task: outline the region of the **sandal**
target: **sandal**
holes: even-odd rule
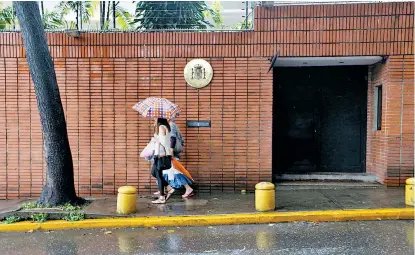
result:
[[[182,195],[182,198],[189,198],[194,196],[196,194],[192,191],[191,193]]]
[[[160,197],[160,198],[151,202],[154,204],[165,204],[166,203],[166,199],[164,197]]]
[[[169,200],[169,199],[173,194],[176,190],[172,188],[168,193],[167,191],[166,201]]]

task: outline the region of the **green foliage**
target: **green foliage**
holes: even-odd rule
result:
[[[33,221],[38,222],[45,222],[47,219],[49,215],[46,213],[34,213],[29,216],[31,217]]]
[[[77,221],[84,220],[85,216],[84,212],[82,211],[81,210],[80,206],[74,206],[68,203],[66,203],[66,204],[60,207],[63,210],[68,212],[65,217],[63,217],[64,220],[69,221]]]
[[[211,17],[215,24],[215,28],[218,29],[223,29],[224,27],[224,19],[220,13],[221,12],[223,8],[220,2],[221,1],[214,1],[212,5],[210,10],[204,11],[205,18],[206,17]]]
[[[132,26],[132,16],[129,12],[119,5],[120,1],[108,1],[108,9],[106,15],[105,14],[105,10],[103,10],[104,14],[100,16],[102,20],[104,17],[102,30],[107,30],[111,27],[110,26],[112,23],[110,19],[110,16],[113,20],[114,16],[114,12],[112,7],[110,6],[115,4],[115,12],[116,28],[118,28],[122,30],[127,30],[131,28]]]
[[[35,201],[32,201],[25,203],[20,206],[20,209],[28,209],[41,208],[42,206],[38,201],[34,200]]]
[[[80,221],[85,219],[85,215],[84,212],[80,211],[70,211],[63,219],[67,221]]]
[[[4,224],[9,224],[20,221],[22,219],[18,216],[10,216],[6,218],[3,221]]]
[[[248,20],[246,24],[244,19],[243,21],[239,21],[238,23],[233,26],[232,25],[232,29],[241,30],[248,29],[252,29],[252,26],[253,24],[251,20]]]
[[[136,3],[135,17],[133,23],[137,25],[137,30],[152,29],[150,30],[165,29],[205,29],[208,27],[212,27],[214,26],[207,21],[206,22],[204,13],[211,11],[204,1],[140,1]]]
[[[79,15],[84,23],[88,23],[90,19],[94,14],[96,7],[96,3],[92,1],[62,1],[58,4],[57,9],[61,15],[65,16],[69,14],[70,13],[75,13],[75,15]]]
[[[84,220],[85,216],[84,212],[82,211],[80,206],[76,206],[69,204],[71,203],[67,203],[63,205],[57,207],[66,212],[67,212],[65,216],[62,219],[69,221],[77,221]],[[48,205],[44,205],[46,206],[41,205],[38,201],[32,201],[30,202],[24,203],[21,207],[21,209],[26,209],[45,208],[49,208],[52,206]],[[38,222],[45,222],[47,219],[49,215],[46,213],[34,213],[30,215],[33,221]],[[5,223],[10,223],[15,222],[12,217],[9,220],[5,219]],[[20,216],[19,218],[15,221],[20,221]]]
[[[49,30],[58,29],[64,29],[66,26],[66,21],[63,21],[63,15],[57,11],[55,10],[51,10],[53,11],[45,11],[42,17],[42,22],[45,29],[51,29]]]
[[[16,24],[18,23],[16,13],[15,15],[15,11],[12,6],[7,6],[9,7],[3,8],[1,5],[0,8],[0,29],[15,29]]]
[[[69,203],[67,203],[62,206],[60,206],[61,209],[65,211],[79,211],[81,209],[80,206],[74,206]]]
[[[51,205],[49,204],[43,205],[36,200],[32,201],[26,203],[23,203],[20,207],[21,211],[23,209],[25,210],[39,208],[51,208]]]
[[[118,6],[119,2],[120,1],[116,2],[116,8],[115,12],[116,18],[117,27],[118,27],[124,30],[132,28],[131,27],[132,15],[126,10],[120,6]]]
[[[83,23],[89,23],[91,17],[93,16],[96,9],[97,3],[96,1],[61,1],[56,8],[57,10],[56,12],[60,15],[62,20],[66,20],[65,19],[65,18],[68,14],[73,13],[78,17],[80,18],[79,25],[80,23],[81,27],[78,28],[79,30],[82,26]],[[69,22],[68,21],[64,21],[63,24],[65,25],[66,29],[77,29],[77,24],[73,21]]]

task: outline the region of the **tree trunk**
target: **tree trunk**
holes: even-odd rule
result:
[[[111,5],[111,1],[108,1],[108,7],[106,8],[108,8],[107,12],[106,16],[107,14],[106,20],[106,24],[108,22],[108,26],[109,28],[109,22],[107,21],[109,21],[110,10],[112,9],[110,9]]]
[[[105,20],[105,1],[100,1],[100,20],[101,30],[105,29],[104,28]]]
[[[13,14],[11,18],[12,18],[12,23],[13,25],[12,26],[14,31],[16,28],[16,21],[15,23],[16,11],[15,9],[12,5],[12,10]]]
[[[113,28],[116,29],[116,3],[114,0],[112,3],[112,8],[113,24]]]
[[[80,24],[80,28],[82,31],[83,27],[83,2],[79,2],[78,0],[79,4],[79,8]]]
[[[73,203],[82,202],[82,199],[77,198],[74,185],[73,164],[72,157],[67,134],[67,129],[53,62],[48,47],[45,34],[40,15],[38,3],[34,2],[17,1],[13,3],[21,29],[27,59],[31,76],[32,76],[42,128],[43,140],[43,146],[47,168],[46,183],[44,187],[39,201],[43,204],[57,205],[68,202]]]
[[[41,9],[42,19],[44,16],[44,5],[43,1],[40,1]]]
[[[76,29],[79,30],[79,1],[76,1]]]

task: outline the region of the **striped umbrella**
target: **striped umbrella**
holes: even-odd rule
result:
[[[181,110],[179,106],[164,98],[150,97],[143,101],[138,103],[133,106],[133,109],[140,113],[140,114],[146,118],[154,119],[155,118],[174,119],[180,114]]]

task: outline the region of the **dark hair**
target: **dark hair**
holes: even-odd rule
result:
[[[162,118],[158,118],[157,121],[156,130],[155,130],[157,135],[158,133],[159,135],[159,127],[162,125],[166,126],[169,132],[171,132],[171,128],[167,120],[167,119]]]

